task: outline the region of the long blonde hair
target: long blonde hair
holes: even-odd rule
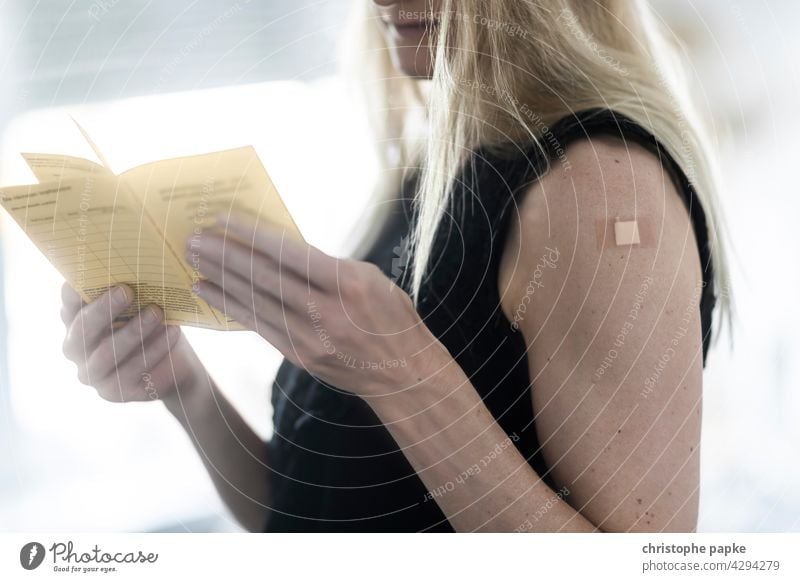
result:
[[[396,197],[406,171],[420,169],[418,221],[412,238],[411,295],[416,301],[435,235],[453,184],[470,152],[479,146],[498,146],[519,139],[541,144],[550,125],[569,114],[586,109],[605,108],[623,114],[651,132],[688,177],[707,216],[708,238],[714,263],[714,276],[723,315],[729,316],[729,278],[720,210],[718,206],[715,161],[687,90],[678,52],[644,0],[443,0],[436,14],[439,22],[432,46],[434,67],[431,80],[423,82],[407,77],[394,68],[378,16],[368,0],[358,0],[350,62],[361,81],[383,170],[376,198]],[[372,214],[364,220],[373,228],[362,233],[360,253],[370,245],[381,226],[387,204],[371,204]]]

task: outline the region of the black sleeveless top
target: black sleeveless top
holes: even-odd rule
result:
[[[543,142],[545,153],[529,145],[508,156],[476,151],[455,186],[451,201],[435,240],[431,263],[421,289],[418,307],[420,316],[463,369],[493,415],[537,473],[556,489],[542,456],[535,429],[525,340],[502,313],[497,283],[502,247],[521,193],[546,171],[548,158],[554,162],[571,141],[597,134],[620,136],[648,147],[672,174],[686,202],[694,226],[705,282],[699,305],[702,326],[704,362],[710,340],[711,316],[715,300],[705,217],[687,177],[645,129],[624,117],[606,110],[592,110],[564,118],[552,127]],[[370,407],[358,397],[315,380],[305,371],[284,361],[273,384],[274,434],[267,453],[271,472],[272,505],[265,531],[453,531],[439,507]],[[388,225],[366,258],[403,286],[409,282],[403,275],[406,236],[414,219],[411,205],[412,194],[398,202]]]

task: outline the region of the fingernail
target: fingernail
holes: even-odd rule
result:
[[[129,302],[128,290],[124,287],[116,287],[112,293],[112,300],[115,304],[119,305],[123,305]]]

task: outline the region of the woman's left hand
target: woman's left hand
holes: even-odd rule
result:
[[[371,263],[335,258],[273,226],[258,224],[248,216],[237,215],[218,218],[219,227],[207,230],[187,241],[187,260],[200,271],[201,279],[195,287],[198,296],[238,322],[261,335],[290,361],[331,385],[364,396],[386,395],[401,391],[425,379],[452,360],[447,352],[421,320],[410,297]]]

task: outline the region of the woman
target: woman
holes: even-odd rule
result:
[[[80,378],[110,400],[147,400],[143,376],[191,436],[220,494],[240,522],[252,531],[692,531],[697,523],[702,379],[716,289],[725,284],[710,160],[690,111],[676,92],[667,52],[643,3],[624,0],[479,1],[361,0],[360,68],[385,169],[381,195],[356,259],[336,259],[243,216],[227,216],[202,238],[200,296],[264,337],[286,357],[273,386],[275,437],[263,443],[219,392],[177,327],[162,327],[159,309],[150,308],[112,334],[111,321],[131,303],[131,291],[122,285],[86,306],[65,286],[63,318],[69,327],[64,352],[78,364]],[[406,235],[411,239],[407,265],[397,258]]]

